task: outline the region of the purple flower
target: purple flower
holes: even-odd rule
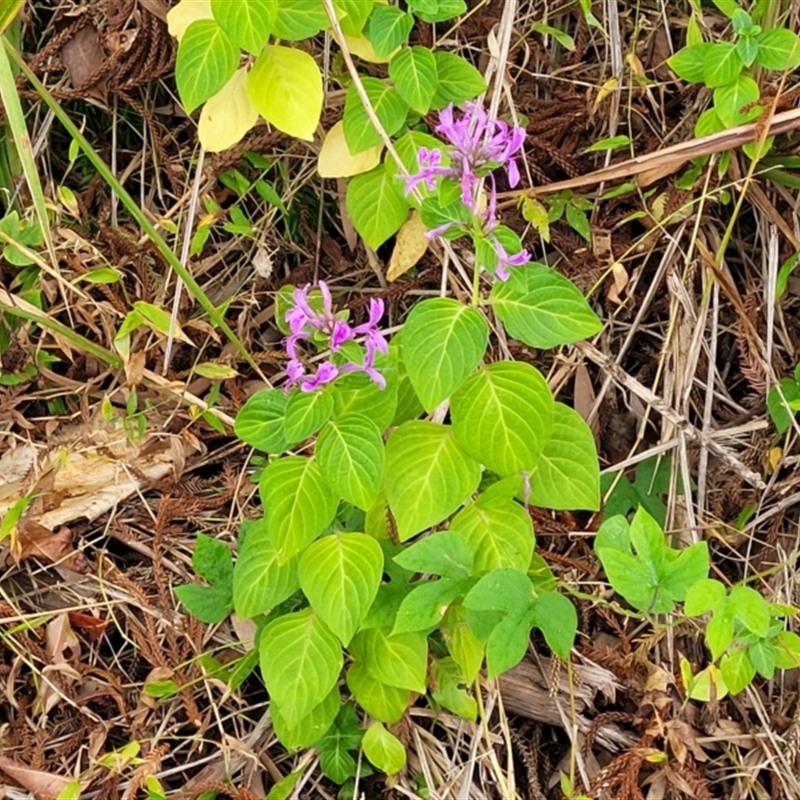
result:
[[[499,280],[505,282],[510,277],[510,273],[507,268],[521,266],[530,261],[531,257],[529,252],[525,249],[512,256],[508,255],[500,241],[495,238],[494,241],[495,248],[498,258],[498,263],[495,269],[495,274]]]
[[[456,120],[452,103],[440,112],[439,123],[435,130],[447,141],[446,151],[450,164],[443,166],[443,150],[421,147],[418,153],[419,172],[405,178],[407,194],[417,186],[422,184],[432,191],[436,189],[438,178],[446,178],[458,181],[461,189],[461,201],[473,215],[472,223],[456,219],[444,223],[428,231],[427,236],[433,239],[455,227],[462,233],[477,237],[488,236],[495,247],[498,263],[495,273],[499,280],[508,280],[510,267],[524,265],[531,257],[525,249],[511,257],[496,236],[491,233],[497,224],[497,189],[493,170],[505,168],[511,188],[517,187],[520,177],[516,156],[524,143],[525,130],[519,126],[510,127],[501,120],[490,120],[485,110],[475,103],[465,103],[463,114]],[[480,207],[480,197],[477,190],[484,178],[488,179],[487,185],[488,199],[485,209]]]
[[[481,179],[493,170],[503,166],[506,170],[510,186],[514,188],[519,184],[520,176],[515,156],[522,146],[526,134],[524,129],[517,126],[510,128],[505,122],[498,120],[489,121],[486,111],[476,103],[465,103],[465,112],[457,121],[454,117],[454,109],[452,103],[440,112],[439,123],[435,130],[447,140],[452,148],[448,151],[450,167],[441,166],[442,154],[438,149],[420,148],[418,153],[419,173],[406,178],[406,194],[422,182],[431,190],[435,189],[436,177],[449,177],[460,181],[462,202],[475,212],[476,199],[475,190]]]
[[[319,366],[314,376],[301,382],[300,387],[302,392],[311,392],[333,381],[339,375],[339,370],[332,362],[326,361]]]
[[[314,308],[309,301],[310,284],[293,292],[294,306],[285,313],[291,332],[285,341],[285,347],[291,360],[287,366],[286,391],[299,382],[301,391],[311,392],[333,381],[341,372],[365,371],[381,388],[385,388],[385,380],[374,367],[375,352],[387,353],[388,344],[378,325],[384,313],[384,300],[374,298],[370,300],[368,322],[353,327],[334,313],[330,290],[324,281],[318,281],[323,300],[323,307],[321,311]],[[298,342],[310,340],[316,343],[321,339],[327,339],[327,346],[337,354],[345,344],[361,336],[365,336],[365,354],[363,366],[350,361],[338,366],[331,361],[322,362],[313,376],[306,377],[306,370],[298,355]]]

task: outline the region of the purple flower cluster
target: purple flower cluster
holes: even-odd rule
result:
[[[317,311],[309,301],[310,284],[293,292],[294,305],[285,315],[291,331],[285,342],[286,351],[291,359],[287,367],[288,379],[284,387],[288,390],[298,382],[302,392],[311,392],[333,381],[341,373],[363,371],[382,389],[386,386],[385,378],[373,367],[376,352],[387,353],[388,343],[377,325],[384,313],[383,299],[370,299],[368,322],[353,327],[340,315],[334,315],[330,290],[324,281],[318,281],[323,300],[323,310]],[[360,336],[365,336],[365,354],[362,365],[348,361],[337,366],[330,360],[321,363],[314,374],[307,376],[305,366],[299,358],[297,344],[302,340],[318,341],[320,337],[327,339],[327,345],[333,353],[339,353],[343,345]]]
[[[441,166],[442,155],[440,150],[421,148],[418,155],[421,172],[407,179],[406,191],[410,192],[416,185],[424,182],[430,190],[435,189],[437,177],[449,177],[460,181],[462,202],[477,213],[476,189],[482,178],[501,166],[505,167],[511,188],[515,188],[519,184],[520,176],[515,156],[522,146],[526,134],[524,129],[516,126],[511,128],[503,121],[495,120],[490,123],[487,113],[476,103],[466,103],[464,115],[456,122],[452,103],[439,113],[440,122],[435,131],[445,137],[453,149],[449,151],[450,167]]]
[[[493,170],[505,168],[511,188],[518,186],[520,175],[516,157],[522,146],[526,133],[523,127],[510,127],[501,120],[490,121],[487,112],[476,103],[465,103],[465,113],[456,121],[452,103],[440,112],[440,122],[435,131],[443,136],[451,146],[447,151],[449,166],[443,164],[442,149],[421,147],[418,153],[419,172],[406,178],[406,195],[422,183],[431,191],[436,189],[438,178],[457,179],[461,188],[461,202],[472,212],[473,216],[482,220],[483,233],[493,242],[498,261],[495,272],[499,279],[505,281],[509,276],[508,267],[523,265],[531,259],[527,249],[509,256],[499,239],[493,232],[497,225],[497,192]],[[481,210],[478,189],[484,177],[489,180],[489,196],[486,210]],[[427,232],[430,238],[435,238],[459,223],[454,221],[445,223]]]

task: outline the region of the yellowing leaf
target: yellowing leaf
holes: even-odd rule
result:
[[[612,77],[605,82],[600,89],[593,105],[593,111],[609,96],[618,89],[619,83],[618,78]]]
[[[253,104],[248,93],[247,69],[238,69],[220,92],[209,99],[204,106],[200,115],[198,130],[200,141],[207,152],[220,152],[237,143],[258,121],[258,111]]]
[[[185,31],[191,23],[203,19],[213,19],[210,0],[182,0],[167,13],[167,20],[169,33],[180,41]]]
[[[415,266],[425,253],[430,243],[427,233],[427,229],[417,211],[413,209],[410,216],[400,229],[397,235],[394,249],[390,259],[387,275],[387,281],[394,281]]]
[[[374,146],[352,156],[345,140],[343,121],[339,121],[328,131],[319,154],[318,163],[318,172],[322,178],[344,178],[367,172],[376,167],[380,162],[383,145]]]
[[[270,45],[265,48],[248,74],[248,93],[253,104],[260,114],[278,130],[300,139],[312,141],[321,114],[323,99],[322,77],[319,68],[311,56],[299,49],[277,45]]]
[[[383,57],[377,55],[370,40],[365,36],[362,35],[357,37],[345,35],[344,40],[346,46],[350,53],[357,56],[363,60],[372,63],[388,63],[400,48]]]

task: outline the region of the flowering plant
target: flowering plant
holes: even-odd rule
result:
[[[287,747],[325,746],[327,732],[342,723],[344,690],[372,720],[359,741],[371,763],[392,773],[406,763],[403,745],[386,726],[397,722],[419,695],[469,719],[476,719],[480,666],[491,678],[515,665],[527,650],[531,627],[539,628],[553,653],[568,658],[577,626],[576,611],[534,549],[535,539],[529,504],[551,508],[596,509],[599,503],[599,472],[592,433],[577,412],[556,401],[543,375],[529,363],[496,361],[489,352],[489,307],[510,336],[539,349],[571,342],[596,332],[600,323],[579,291],[555,271],[531,261],[518,236],[498,220],[495,175],[502,170],[510,185],[517,185],[524,131],[490,119],[482,109],[470,103],[461,117],[449,106],[441,114],[437,131],[447,140],[436,148],[430,136],[413,153],[420,172],[405,179],[407,191],[423,195],[419,208],[433,235],[471,237],[477,254],[471,305],[443,296],[416,303],[391,342],[380,328],[385,309],[382,299],[371,299],[366,320],[355,325],[336,306],[333,287],[326,283],[279,292],[278,308],[289,361],[283,386],[256,392],[239,412],[234,430],[243,441],[271,457],[258,482],[263,515],[243,528],[228,605],[239,615],[259,622],[258,653],[276,734]],[[322,757],[322,767],[334,780],[345,781],[356,762]],[[482,270],[496,276],[486,294],[480,291]],[[344,685],[339,682],[346,650],[348,657]]]

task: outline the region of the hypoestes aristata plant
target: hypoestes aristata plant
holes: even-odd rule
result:
[[[255,393],[237,415],[235,432],[245,442],[270,457],[258,480],[263,517],[244,526],[228,592],[213,583],[215,620],[229,609],[259,622],[258,652],[276,733],[289,749],[319,743],[342,712],[342,692],[349,693],[369,719],[360,746],[377,768],[393,773],[405,764],[405,748],[387,727],[400,719],[419,696],[472,720],[478,713],[472,687],[484,662],[490,679],[518,663],[527,651],[531,627],[539,628],[554,654],[567,659],[578,627],[576,611],[538,555],[528,505],[562,509],[598,509],[599,471],[592,433],[577,412],[555,401],[545,378],[531,364],[491,360],[487,312],[493,312],[511,336],[539,349],[574,342],[599,330],[601,324],[579,291],[556,271],[531,261],[515,233],[501,223],[496,206],[495,172],[516,185],[524,131],[489,119],[482,108],[470,104],[463,112],[448,106],[438,130],[446,142],[427,136],[414,151],[410,179],[391,174],[402,190],[422,190],[422,220],[437,217],[430,235],[470,236],[478,249],[471,305],[442,296],[415,304],[398,334],[387,336],[384,301],[373,297],[363,321],[351,321],[328,283],[280,290],[276,307],[290,360],[283,385]],[[322,758],[331,778],[344,782],[349,772]]]

